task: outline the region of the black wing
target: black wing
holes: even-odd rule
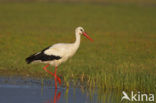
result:
[[[34,61],[35,61],[39,60],[45,62],[43,61],[47,61],[58,60],[62,58],[60,56],[52,55],[48,55],[43,52],[51,47],[48,47],[44,49],[40,52],[38,53],[36,53],[26,58],[26,62],[29,64]]]

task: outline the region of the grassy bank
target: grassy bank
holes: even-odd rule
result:
[[[156,8],[155,6],[128,4],[104,4],[106,5],[98,4],[89,4],[61,3],[1,3],[0,6],[0,74],[9,76],[10,75],[21,75],[32,76],[34,75],[38,77],[45,76],[50,76],[42,70],[43,64],[37,64],[27,65],[24,59],[32,53],[37,52],[50,45],[59,42],[73,42],[75,39],[74,31],[75,27],[80,26],[84,27],[86,31],[94,40],[94,44],[82,37],[82,42],[80,47],[78,51],[74,57],[64,64],[60,65],[58,69],[58,74],[63,78],[67,85],[72,77],[75,82],[79,81],[86,82],[88,86],[93,87],[97,86],[104,88],[112,88],[138,90],[147,90],[151,91],[155,90],[156,82],[156,39],[155,41],[156,35],[156,12],[155,14]]]

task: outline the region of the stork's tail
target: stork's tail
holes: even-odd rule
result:
[[[25,59],[27,63],[28,64],[29,64],[35,60],[36,56],[34,54],[30,56]]]

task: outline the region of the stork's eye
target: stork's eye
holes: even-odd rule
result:
[[[83,31],[81,28],[80,31]]]

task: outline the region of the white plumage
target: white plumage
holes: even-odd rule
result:
[[[57,66],[63,62],[64,62],[69,58],[73,56],[77,50],[79,46],[76,46],[75,48],[74,44],[62,43],[60,43],[56,44],[52,46],[48,49],[43,52],[47,55],[52,55],[59,56],[62,58],[58,60],[54,60],[46,62],[47,63],[51,64],[53,66]]]
[[[57,66],[61,64],[63,62],[64,62],[74,55],[79,47],[80,43],[80,38],[82,34],[86,36],[86,37],[92,41],[92,39],[85,33],[83,28],[82,27],[78,27],[75,29],[75,33],[76,39],[74,43],[58,43],[51,46],[38,53],[32,55],[26,59],[28,63],[34,62],[37,61],[35,62],[40,62],[47,63],[53,66]],[[50,56],[54,56],[53,57],[50,61],[50,59],[45,59],[47,58],[45,57],[50,58]],[[59,59],[55,59],[55,56],[59,56],[61,58]],[[44,56],[45,58],[43,61]],[[40,55],[41,54],[43,55]]]
[[[61,43],[55,44],[47,48],[46,48],[39,52],[32,55],[27,58],[26,57],[26,61],[28,64],[32,62],[36,62],[47,63],[48,65],[46,65],[43,69],[50,74],[55,77],[55,86],[57,89],[57,79],[61,85],[61,79],[56,75],[57,67],[63,62],[64,62],[74,55],[78,49],[80,44],[80,38],[82,34],[88,38],[89,40],[94,41],[83,31],[85,30],[81,27],[77,27],[75,30],[75,33],[76,39],[74,43]],[[53,73],[46,69],[49,65],[55,66],[55,73]]]

